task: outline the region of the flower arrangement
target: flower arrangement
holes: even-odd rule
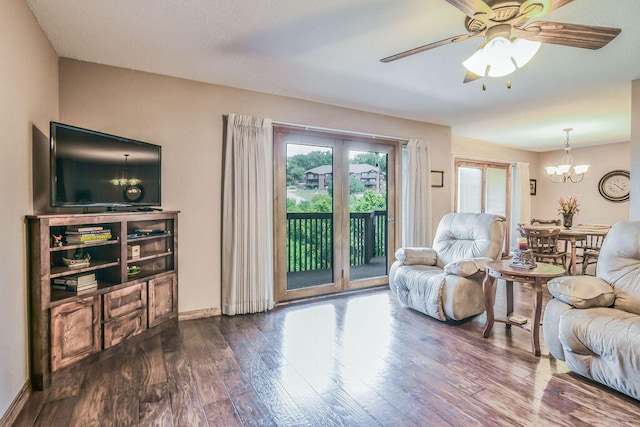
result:
[[[558,203],[559,203],[558,212],[560,214],[571,214],[571,215],[579,213],[579,204],[575,196],[564,196],[559,198]]]

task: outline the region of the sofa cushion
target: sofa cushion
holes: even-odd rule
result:
[[[395,255],[396,259],[406,265],[427,265],[432,266],[436,265],[437,259],[437,253],[432,248],[401,248],[396,251]]]
[[[485,272],[486,270],[485,265],[487,261],[491,261],[493,259],[486,257],[478,257],[470,259],[457,261],[445,265],[444,270],[447,274],[452,274],[463,277],[468,277],[479,272]]]
[[[638,366],[640,342],[640,316],[612,308],[597,307],[584,310],[576,309],[568,310],[560,317],[559,338],[564,350],[565,360],[569,369],[579,374],[611,387],[636,399],[640,399],[640,370]]]
[[[615,295],[612,287],[603,280],[596,277],[588,276],[566,276],[553,279],[547,283],[547,287],[550,293],[556,298],[564,302],[577,308],[602,307],[606,307],[611,306],[614,302]]]

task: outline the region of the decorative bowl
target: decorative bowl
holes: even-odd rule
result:
[[[71,259],[63,257],[63,261],[65,265],[66,265],[70,268],[79,268],[88,267],[90,263],[90,256],[85,257],[87,258],[77,259]]]
[[[127,269],[127,275],[131,277],[132,276],[134,276],[140,273],[141,272],[141,268],[137,266],[128,266]]]

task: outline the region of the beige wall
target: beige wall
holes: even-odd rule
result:
[[[0,157],[0,192],[2,203],[0,211],[0,222],[2,226],[2,244],[0,248],[0,283],[2,295],[0,303],[0,415],[4,414],[28,377],[27,282],[25,215],[32,212],[31,193],[31,163],[32,125],[47,129],[49,120],[56,119],[58,114],[57,101],[58,59],[23,0],[5,0],[0,3],[0,103],[0,121],[2,153]]]
[[[66,123],[159,144],[163,146],[163,208],[180,210],[180,275],[179,311],[183,312],[220,307],[220,269],[222,137],[223,115],[231,112],[270,118],[277,121],[392,136],[421,138],[432,141],[433,163],[448,165],[450,153],[450,128],[293,99],[104,66],[62,58],[60,66],[60,121]],[[433,217],[439,218],[451,209],[447,197],[438,197],[436,193]],[[448,179],[447,186],[439,191],[448,195],[451,187]],[[446,176],[451,177],[450,168],[444,167]]]
[[[557,199],[565,195],[575,195],[579,199],[581,210],[574,220],[578,223],[605,223],[612,224],[618,221],[629,219],[629,202],[615,203],[605,200],[598,191],[599,180],[607,172],[618,169],[630,170],[630,146],[628,142],[598,146],[572,149],[572,155],[576,164],[584,163],[592,165],[581,183],[552,183],[547,177],[544,166],[558,164],[563,154],[563,150],[545,152],[541,153],[504,147],[484,142],[454,138],[452,144],[452,158],[466,158],[507,162],[524,162],[529,163],[531,179],[537,179],[537,194],[531,197],[531,218],[560,218],[557,212]]]
[[[581,148],[572,148],[571,152],[575,164],[591,164],[590,168],[581,182],[577,183],[552,183],[546,176],[544,166],[558,164],[562,158],[563,150],[540,153],[538,170],[534,173],[539,177],[537,183],[537,195],[532,198],[537,199],[536,208],[532,213],[534,217],[547,218],[559,218],[557,211],[557,201],[559,197],[566,195],[573,195],[578,198],[580,205],[580,211],[574,219],[574,223],[601,223],[612,224],[616,222],[629,219],[629,202],[615,203],[608,201],[601,196],[598,189],[598,184],[603,175],[610,171],[619,169],[630,170],[630,142],[621,143]]]

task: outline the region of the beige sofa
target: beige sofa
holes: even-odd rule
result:
[[[389,285],[391,290],[403,304],[439,320],[460,320],[485,312],[482,282],[485,276],[485,261],[500,258],[502,252],[504,231],[504,218],[496,215],[468,213],[449,213],[442,218],[436,231],[432,248],[400,248],[396,253],[396,260],[389,271]]]
[[[640,222],[620,222],[613,226],[604,240],[596,268],[596,277],[586,276],[567,276],[551,280],[547,286],[554,298],[546,306],[543,322],[544,338],[549,351],[555,358],[566,361],[567,366],[574,372],[622,392],[636,399],[640,399]]]

